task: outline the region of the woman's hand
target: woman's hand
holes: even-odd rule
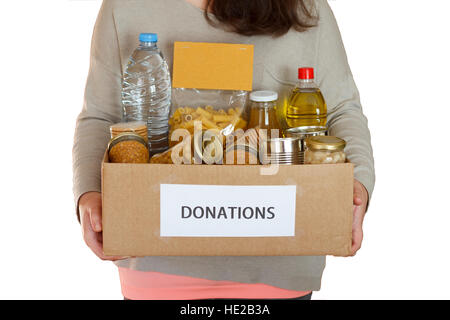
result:
[[[354,179],[354,194],[353,201],[354,205],[353,212],[352,240],[352,247],[351,249],[353,257],[361,247],[362,242],[363,238],[363,229],[362,229],[364,217],[367,209],[368,199],[368,193],[365,187],[358,181]]]
[[[103,252],[102,229],[102,202],[101,193],[97,192],[89,192],[82,195],[79,202],[79,210],[84,240],[87,245],[100,259],[105,260],[113,261],[125,259],[127,257],[109,256],[105,256]]]

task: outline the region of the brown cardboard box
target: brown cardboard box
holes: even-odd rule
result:
[[[334,165],[304,165],[280,166],[277,175],[261,175],[261,166],[192,165],[140,164],[110,164],[106,155],[102,167],[103,215],[103,230],[104,251],[106,255],[147,256],[209,256],[224,255],[239,256],[292,255],[324,255],[349,256],[351,246],[353,199],[353,165],[349,163]],[[181,185],[270,186],[296,186],[295,199],[295,235],[275,237],[219,237],[193,236],[171,237],[161,236],[161,185]],[[183,192],[170,195],[175,200],[182,199],[188,193]],[[173,211],[173,220],[180,218],[180,212]],[[220,198],[233,202],[225,192]],[[260,202],[271,200],[266,197]],[[249,220],[251,225],[257,220]],[[248,223],[244,220],[235,223]]]

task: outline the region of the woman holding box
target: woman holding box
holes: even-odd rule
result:
[[[318,72],[317,79],[328,105],[328,122],[330,134],[341,137],[347,141],[346,152],[349,160],[355,164],[353,241],[352,249],[354,254],[359,250],[362,240],[362,223],[375,181],[373,159],[367,120],[363,114],[357,89],[352,76],[336,21],[326,0],[164,0],[136,1],[104,0],[95,27],[92,44],[90,71],[87,82],[84,107],[78,118],[73,153],[74,191],[85,242],[100,259],[116,261],[120,273],[123,295],[129,299],[200,299],[223,298],[252,299],[309,299],[312,291],[320,290],[322,273],[325,265],[325,257],[155,257],[133,258],[103,256],[102,244],[100,168],[103,154],[109,139],[109,125],[122,121],[121,82],[123,68],[135,46],[135,40],[140,32],[148,31],[158,33],[160,39],[159,46],[172,66],[173,41],[186,41],[255,44],[254,88],[287,92],[296,81],[296,67],[303,65],[314,66]]]

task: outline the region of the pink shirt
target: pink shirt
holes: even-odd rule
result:
[[[119,272],[123,296],[132,300],[180,300],[215,299],[286,299],[302,297],[311,292],[286,290],[263,284],[250,284],[227,281],[215,281],[189,277],[153,272],[145,272],[132,270],[124,268],[119,268]]]

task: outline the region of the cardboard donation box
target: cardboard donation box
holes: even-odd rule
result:
[[[103,245],[105,255],[144,256],[267,256],[324,255],[347,256],[351,253],[353,206],[353,167],[352,163],[317,165],[246,165],[146,164],[111,163],[106,152],[102,165],[103,225]],[[246,45],[175,43],[173,87],[232,90],[251,90],[253,65],[253,47]]]
[[[352,230],[353,164],[280,166],[277,175],[261,175],[261,166],[193,165],[111,164],[105,159],[103,166],[103,237],[105,255],[145,256],[222,255],[240,256],[265,255],[327,255],[346,256],[350,254]]]

